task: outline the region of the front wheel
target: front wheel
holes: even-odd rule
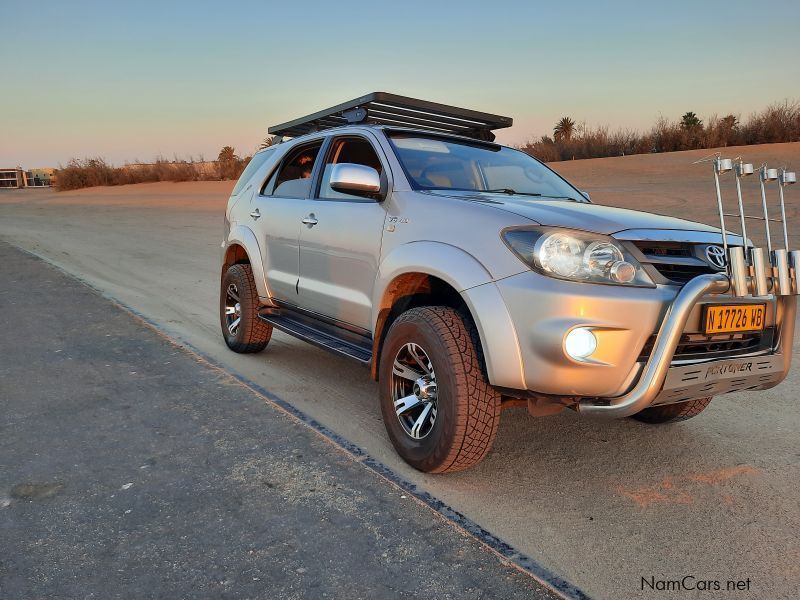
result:
[[[220,317],[222,333],[228,347],[236,353],[254,353],[259,352],[267,346],[272,334],[272,326],[259,318],[257,313],[259,302],[251,267],[247,264],[235,264],[228,268],[222,280],[220,295]]]
[[[398,454],[413,467],[424,472],[442,473],[466,469],[480,462],[490,450],[499,427],[501,396],[488,382],[483,372],[480,346],[474,325],[450,307],[434,306],[415,308],[400,315],[388,331],[380,356],[379,372],[381,409],[388,434]]]
[[[649,424],[659,424],[683,421],[702,413],[711,401],[713,397],[707,397],[698,399],[671,404],[651,407],[633,415],[632,418]]]

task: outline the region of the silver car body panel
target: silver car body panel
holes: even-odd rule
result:
[[[367,331],[371,331],[373,308],[372,292],[380,264],[381,247],[389,204],[367,198],[345,197],[337,193],[335,198],[319,198],[306,201],[308,213],[303,216],[313,217],[313,222],[301,225],[299,239],[299,278],[297,302],[304,309],[327,316]],[[356,136],[371,143],[383,167],[387,189],[391,189],[393,182],[392,170],[382,148],[372,132],[357,131],[338,131],[330,137]]]

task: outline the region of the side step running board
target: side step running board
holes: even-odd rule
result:
[[[273,309],[262,309],[259,313],[259,318],[279,329],[297,338],[343,356],[354,359],[363,364],[369,364],[372,359],[371,344],[357,342],[343,339],[329,331],[325,331],[287,315],[284,311]]]

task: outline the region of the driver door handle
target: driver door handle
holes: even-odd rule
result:
[[[250,213],[250,215],[254,220],[258,220],[260,217],[260,211],[257,207],[255,210]]]
[[[311,214],[304,218],[303,218],[301,222],[309,227],[309,228],[314,226],[314,225],[318,224],[318,221],[313,213],[311,213]]]

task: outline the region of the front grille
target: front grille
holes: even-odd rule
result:
[[[632,243],[643,256],[642,264],[654,280],[658,283],[667,284],[682,285],[699,275],[719,272],[701,258],[704,245],[687,242],[653,241],[637,241]]]
[[[687,244],[679,242],[663,242],[644,241],[635,243],[643,254],[656,257],[687,257],[692,256],[691,250]]]
[[[682,335],[672,361],[690,360],[719,359],[768,350],[772,348],[775,332],[774,327],[769,327],[760,332],[719,334],[709,335],[698,333],[686,333]],[[655,341],[657,335],[652,335],[645,344],[637,360],[642,361],[647,360],[652,352]]]
[[[700,265],[689,265],[661,263],[651,263],[654,268],[663,276],[672,282],[680,284],[684,284],[699,275],[719,272],[708,266]]]

